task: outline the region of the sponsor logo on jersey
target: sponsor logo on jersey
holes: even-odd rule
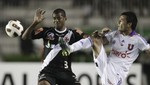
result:
[[[47,32],[47,37],[46,38],[50,40],[54,40],[54,33],[50,32],[48,34]]]
[[[128,51],[122,52],[120,52],[116,50],[112,49],[112,54],[116,55],[117,57],[126,58],[130,58],[129,55],[130,54],[131,54],[131,52],[129,53]]]
[[[66,36],[64,38],[65,42],[69,42],[70,38]]]
[[[108,78],[107,81],[110,85],[114,85]]]
[[[117,42],[114,40],[113,39],[112,44],[115,44]]]

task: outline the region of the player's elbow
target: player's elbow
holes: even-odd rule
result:
[[[25,40],[30,39],[28,36],[23,34],[21,37],[24,41]]]
[[[20,37],[24,40],[26,40],[28,38],[24,36]]]

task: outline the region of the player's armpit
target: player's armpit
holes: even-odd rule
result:
[[[144,51],[149,54],[150,54],[150,48],[147,50]]]

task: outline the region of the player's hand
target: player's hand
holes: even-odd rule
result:
[[[101,30],[101,34],[103,34],[103,35],[111,31],[111,29],[107,27],[105,27]]]
[[[92,37],[95,38],[101,38],[102,36],[102,34],[97,30],[96,30],[92,33]]]
[[[69,56],[70,54],[70,50],[68,49],[62,49],[62,56]]]
[[[34,17],[34,22],[38,23],[42,22],[45,18],[44,15],[46,11],[39,8],[39,9],[36,10]]]
[[[70,50],[69,46],[66,41],[62,38],[60,38],[59,41],[60,46],[62,49],[62,56],[66,56],[70,55]]]
[[[92,46],[94,54],[95,52],[95,57],[97,57],[100,52],[100,48],[99,48],[102,44],[102,34],[97,30],[95,31],[94,31],[91,38],[93,42],[93,46]]]

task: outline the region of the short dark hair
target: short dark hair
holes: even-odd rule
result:
[[[64,9],[58,8],[53,11],[54,14],[58,14],[61,13],[62,15],[62,16],[66,17],[66,13]]]
[[[135,30],[137,25],[138,19],[137,21],[137,17],[135,13],[130,11],[125,12],[121,13],[121,15],[125,15],[127,18],[126,17],[127,23],[132,23],[132,27],[131,25],[132,30]]]

